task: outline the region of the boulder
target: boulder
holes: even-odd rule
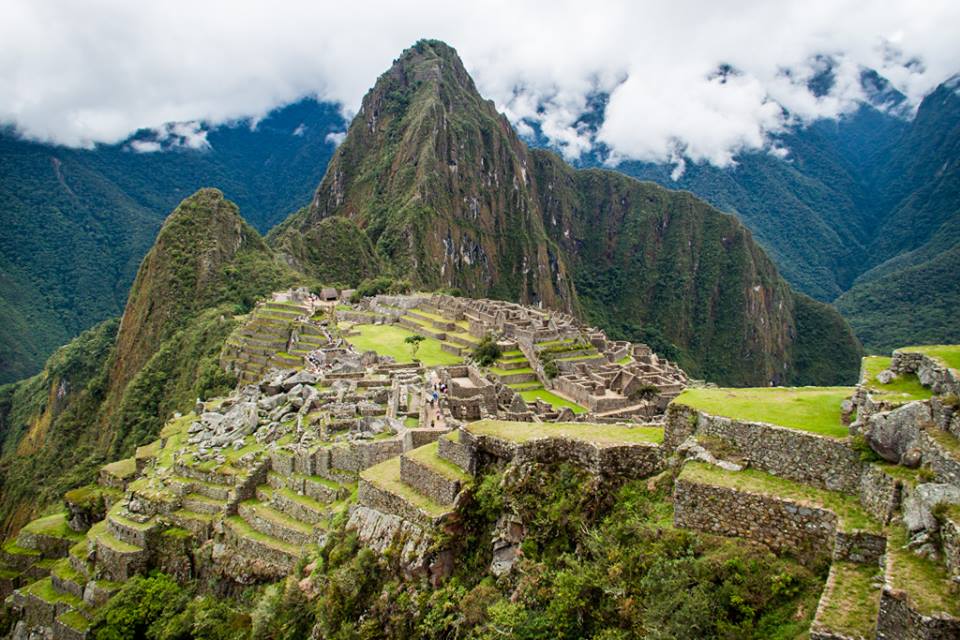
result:
[[[316,375],[306,371],[298,371],[288,377],[283,381],[282,386],[285,391],[289,391],[294,388],[301,385],[312,385],[316,383],[318,379]]]
[[[889,384],[896,379],[897,375],[893,372],[889,370],[883,370],[876,375],[875,378],[879,383],[884,385]]]
[[[939,529],[939,524],[933,513],[935,507],[940,504],[960,504],[960,488],[950,484],[926,483],[917,486],[907,494],[903,502],[903,520],[906,527],[912,534],[921,531],[933,533]]]
[[[930,407],[925,403],[917,401],[906,404],[891,411],[877,413],[870,416],[863,428],[863,433],[868,443],[875,452],[887,461],[899,463],[908,450],[914,447],[923,425],[931,421]]]
[[[286,399],[286,395],[282,393],[279,393],[274,395],[263,397],[258,402],[258,406],[265,411],[271,411],[282,405]]]

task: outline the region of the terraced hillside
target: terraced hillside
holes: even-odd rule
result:
[[[960,631],[955,582],[960,575],[960,415],[953,410],[960,382],[952,347],[905,348],[888,359],[865,358],[857,387],[729,389],[695,386],[642,345],[615,342],[568,317],[503,303],[432,296],[380,296],[356,305],[321,304],[308,292],[287,291],[257,306],[231,338],[221,361],[245,377],[232,394],[204,401],[166,423],[157,440],[100,469],[99,482],[67,493],[62,511],[29,523],[2,551],[0,575],[18,630],[81,639],[111,623],[107,616],[134,578],[158,571],[183,584],[211,584],[225,592],[273,582],[316,595],[319,584],[341,584],[340,562],[381,562],[361,580],[429,595],[486,576],[514,585],[581,559],[577,548],[621,539],[620,554],[659,537],[664,545],[653,557],[689,539],[688,558],[726,557],[719,566],[759,553],[741,571],[776,571],[793,589],[752,594],[757,621],[717,612],[708,624],[742,625],[756,638],[776,619],[816,638],[943,638]],[[587,634],[591,625],[633,625],[611,604],[638,587],[624,585],[624,595],[599,595],[598,608],[579,621],[577,634]],[[660,533],[598,533],[594,513],[610,513],[604,528],[641,518]],[[488,368],[473,363],[473,347],[489,336],[502,349]],[[423,344],[404,339],[420,334],[454,364],[427,363]],[[589,387],[579,412],[560,403],[576,385]],[[368,601],[363,610],[387,626],[398,623]],[[297,367],[280,369],[281,356],[299,350]],[[323,611],[309,609],[321,634],[328,632]],[[606,568],[604,581],[619,581],[615,570]],[[747,538],[752,546],[726,542],[728,537]],[[630,513],[614,514],[625,499]],[[432,401],[440,382],[448,390]],[[628,559],[621,570],[639,571]],[[517,606],[538,608],[535,598]]]

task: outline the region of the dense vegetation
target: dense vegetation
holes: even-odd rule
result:
[[[381,556],[358,545],[355,535],[338,526],[318,553],[313,573],[299,572],[283,583],[244,593],[235,602],[192,597],[163,576],[134,579],[104,611],[94,630],[94,638],[247,638],[296,639],[310,636],[341,639],[380,638],[486,639],[501,638],[592,638],[610,640],[633,637],[664,638],[798,638],[806,632],[817,603],[826,565],[821,558],[784,559],[742,542],[673,529],[671,522],[670,477],[629,483],[611,493],[602,490],[577,468],[564,464],[489,471],[481,477],[474,499],[465,510],[461,531],[440,543],[454,545],[454,575],[435,587],[424,577],[403,577],[394,552]],[[512,508],[527,527],[521,557],[511,575],[496,580],[488,571],[493,527],[503,508]]]
[[[221,394],[236,383],[219,368],[219,353],[229,333],[238,324],[234,314],[245,313],[256,300],[274,291],[297,283],[314,284],[278,261],[254,229],[244,223],[236,207],[218,191],[206,189],[187,199],[168,217],[154,247],[145,258],[132,289],[122,323],[112,320],[84,333],[53,355],[40,375],[0,389],[0,433],[4,441],[0,458],[0,514],[5,534],[15,530],[71,488],[91,482],[99,465],[131,454],[134,448],[152,440],[173,411],[189,409],[196,399]]]
[[[326,138],[330,131],[343,129],[344,122],[335,106],[307,99],[269,114],[253,127],[249,120],[207,130],[208,149],[173,148],[159,153],[134,153],[129,143],[152,140],[155,136],[145,130],[124,143],[87,150],[63,148],[20,140],[9,130],[0,131],[0,220],[0,369],[0,384],[17,380],[37,372],[53,350],[95,323],[121,314],[139,262],[150,247],[165,215],[183,198],[204,186],[218,186],[238,202],[254,226],[264,232],[309,200],[335,147]]]
[[[874,72],[865,71],[861,80],[870,102],[837,120],[826,120],[788,130],[775,143],[790,152],[784,161],[764,151],[739,155],[734,167],[723,169],[704,164],[688,164],[679,180],[673,180],[671,166],[626,161],[616,168],[623,173],[670,187],[689,190],[719,208],[736,214],[751,230],[792,286],[821,301],[834,301],[870,350],[887,351],[902,344],[960,341],[960,328],[949,312],[960,300],[960,279],[954,277],[960,236],[960,102],[956,76],[925,98],[912,122],[904,119],[905,98]],[[604,160],[603,148],[581,160],[584,166],[599,166]],[[597,100],[593,120],[602,121],[603,100]],[[546,140],[538,135],[533,142],[545,146]]]

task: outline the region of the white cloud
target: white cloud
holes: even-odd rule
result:
[[[609,146],[615,159],[710,162],[724,166],[742,149],[772,149],[771,136],[791,123],[841,115],[862,98],[857,76],[862,67],[877,69],[916,104],[927,93],[958,70],[960,43],[954,25],[960,23],[960,4],[954,1],[744,0],[735,3],[677,0],[536,3],[530,0],[455,3],[438,0],[391,3],[360,0],[349,3],[301,1],[282,5],[240,0],[173,0],[163,3],[131,3],[118,0],[7,0],[0,31],[0,122],[13,122],[25,136],[77,146],[119,141],[141,127],[164,131],[164,123],[178,121],[218,123],[262,115],[274,107],[308,94],[340,103],[348,115],[358,109],[360,98],[400,52],[421,37],[441,38],[457,48],[481,90],[523,130],[522,119],[534,122],[570,158],[601,142]],[[596,133],[578,121],[593,94],[610,93],[605,121]],[[805,86],[827,56],[836,61],[834,89],[817,98]],[[204,132],[196,128],[183,134],[171,130],[165,144],[205,148]],[[736,71],[721,78],[714,73],[722,63]]]
[[[300,123],[291,134],[295,136],[302,137],[305,133],[307,128],[304,123]]]
[[[325,142],[333,144],[335,146],[339,146],[343,142],[346,137],[346,132],[329,132],[325,138]]]
[[[154,153],[162,150],[162,146],[160,142],[149,140],[141,140],[137,139],[130,142],[129,145],[132,150],[138,153]]]

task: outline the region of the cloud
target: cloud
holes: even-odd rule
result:
[[[346,137],[346,132],[329,132],[325,138],[325,142],[333,144],[335,146],[339,146],[343,142]]]
[[[532,122],[570,159],[604,143],[613,162],[624,158],[673,163],[682,170],[683,160],[728,165],[741,150],[776,149],[776,133],[791,125],[843,114],[865,97],[858,78],[863,67],[876,70],[907,96],[910,106],[958,70],[960,5],[954,1],[744,0],[735,3],[683,0],[612,0],[591,4],[562,0],[547,5],[527,0],[454,3],[437,0],[388,3],[359,0],[350,3],[288,2],[280,12],[270,3],[230,0],[177,0],[148,4],[106,0],[80,3],[52,0],[8,0],[0,30],[0,123],[13,123],[24,136],[76,146],[119,141],[142,127],[164,132],[166,122],[219,123],[260,116],[277,106],[308,95],[339,103],[347,114],[355,112],[364,93],[405,47],[423,37],[441,38],[457,48],[482,93],[495,101],[522,133]],[[206,147],[201,128],[182,134],[171,131],[162,146]],[[609,95],[603,123],[587,124],[581,119],[597,94]],[[807,87],[830,60],[834,82],[828,93],[818,95]]]

